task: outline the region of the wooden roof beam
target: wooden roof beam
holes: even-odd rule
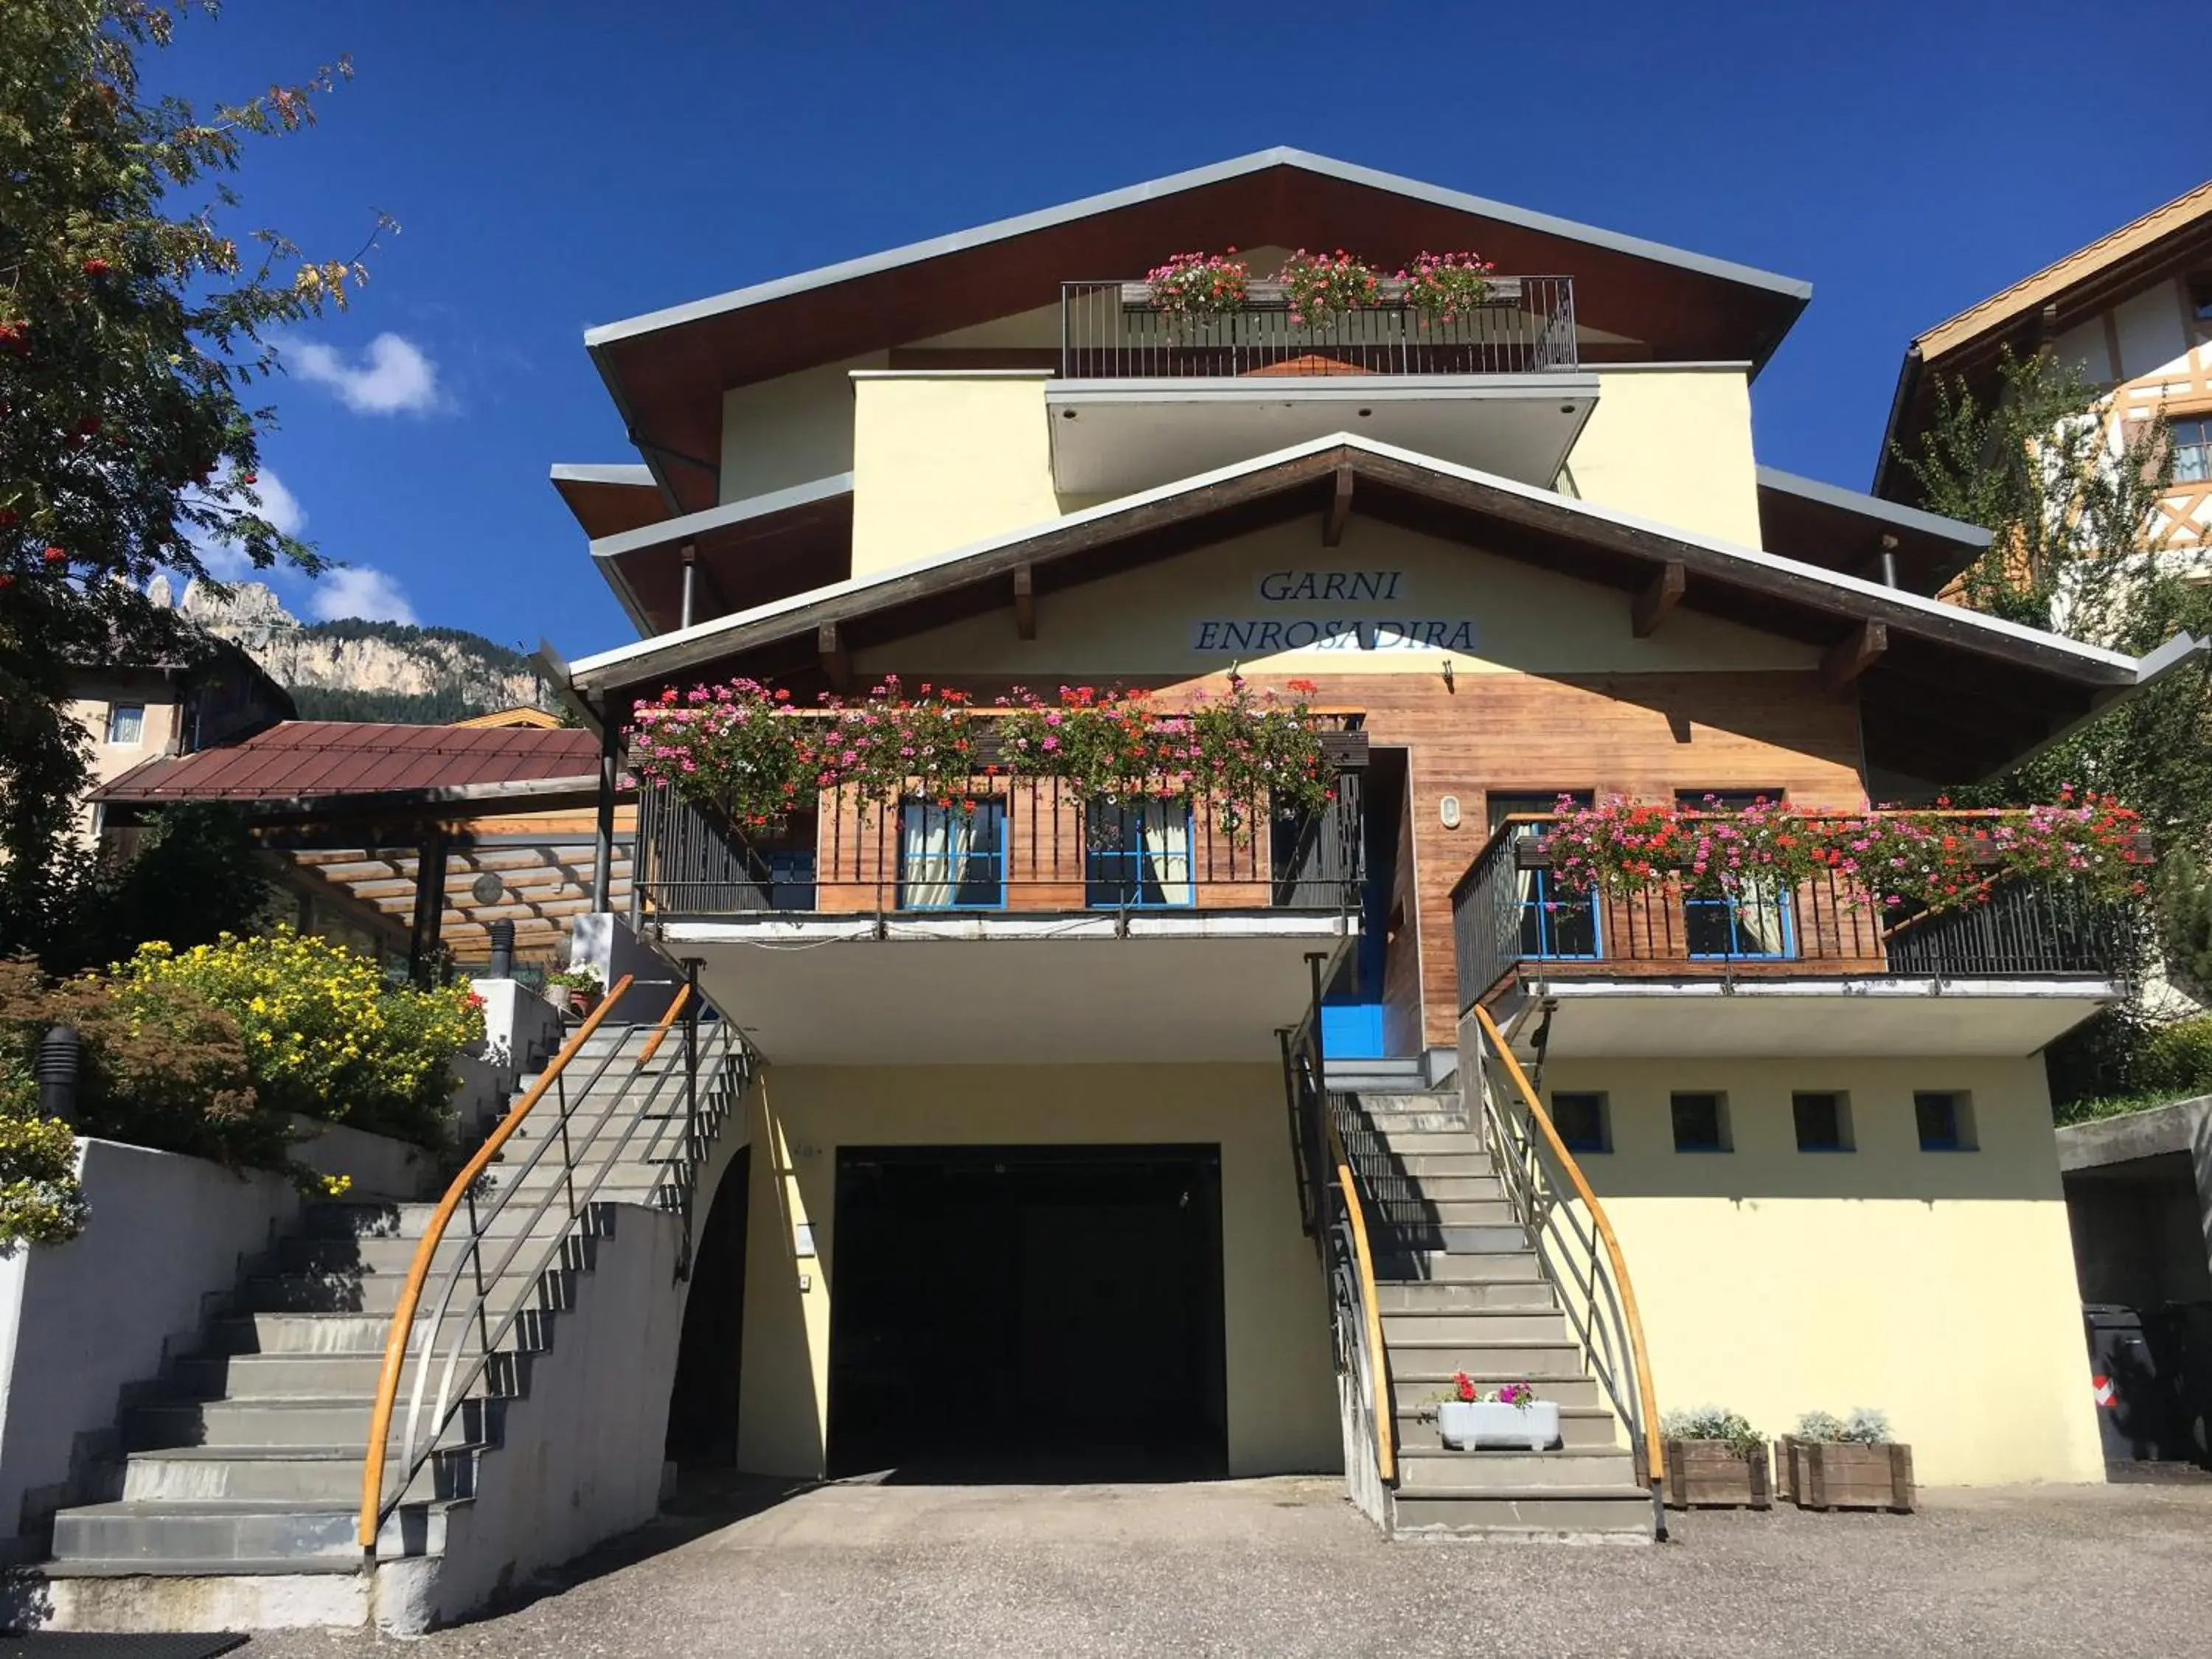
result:
[[[1033,641],[1036,636],[1036,623],[1034,584],[1034,565],[1025,562],[1016,566],[1012,573],[1013,606],[1018,639]]]
[[[1334,467],[1330,503],[1323,526],[1322,541],[1325,548],[1334,549],[1340,546],[1351,514],[1355,477],[1354,470],[1347,461]]]
[[[1686,566],[1680,561],[1667,561],[1633,599],[1632,610],[1632,633],[1638,639],[1651,637],[1663,621],[1680,604],[1686,591]]]
[[[852,669],[849,648],[842,634],[840,626],[836,621],[820,623],[817,631],[817,650],[822,672],[834,691],[841,695],[849,691],[852,683]]]
[[[1858,624],[1824,653],[1819,668],[1819,680],[1823,691],[1832,696],[1844,694],[1887,651],[1887,627],[1881,622],[1867,621]]]

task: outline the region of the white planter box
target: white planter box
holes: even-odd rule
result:
[[[1543,1450],[1559,1443],[1560,1437],[1559,1408],[1555,1401],[1537,1401],[1521,1407],[1497,1402],[1454,1401],[1442,1402],[1438,1407],[1438,1425],[1444,1444],[1453,1449],[1470,1450],[1483,1448]]]

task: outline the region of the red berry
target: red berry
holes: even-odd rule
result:
[[[0,591],[3,591],[13,586],[15,579],[13,574],[0,572]]]
[[[106,274],[109,268],[107,262],[103,258],[94,257],[82,261],[82,269],[84,275],[96,277]]]
[[[46,562],[50,565],[58,565],[68,562],[69,556],[66,550],[58,546],[50,545],[44,550],[43,557]]]
[[[242,482],[245,486],[251,487],[256,484],[258,475],[248,472],[243,476]]]

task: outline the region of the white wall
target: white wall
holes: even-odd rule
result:
[[[82,1236],[65,1245],[27,1247],[0,1263],[0,1555],[28,1547],[18,1536],[27,1493],[47,1510],[58,1506],[81,1435],[113,1429],[122,1387],[158,1376],[167,1356],[197,1345],[208,1297],[233,1290],[242,1257],[262,1250],[297,1218],[300,1199],[288,1177],[266,1171],[234,1172],[208,1161],[103,1140],[80,1141],[80,1177],[90,1206],[90,1222]]]

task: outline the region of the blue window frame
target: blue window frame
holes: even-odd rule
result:
[[[1520,954],[1523,958],[1557,960],[1596,960],[1603,955],[1597,892],[1570,893],[1560,889],[1550,870],[1522,870],[1516,874],[1521,903]],[[1547,794],[1491,793],[1487,804],[1492,833],[1514,814],[1554,811],[1561,795],[1557,792]],[[1519,833],[1531,838],[1542,833],[1541,824],[1522,825]],[[1588,805],[1588,793],[1571,792],[1578,804]]]
[[[2175,483],[2193,483],[2212,479],[2212,416],[2174,420],[2171,423]]]
[[[898,903],[901,909],[927,910],[1006,908],[1006,819],[1003,800],[988,799],[947,807],[911,799],[901,805]]]
[[[1091,908],[1189,908],[1194,902],[1192,860],[1193,814],[1188,804],[1163,799],[1098,803],[1086,809],[1085,904]]]

